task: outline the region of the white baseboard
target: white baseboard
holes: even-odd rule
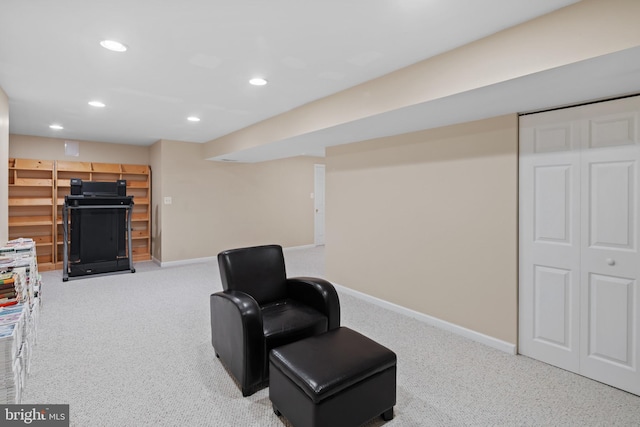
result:
[[[217,259],[214,255],[210,257],[207,257],[190,259],[162,262],[155,258],[152,260],[161,267],[169,267],[186,265],[200,263],[204,263],[214,261]]]
[[[305,245],[290,247],[283,248],[283,252],[289,251],[291,250],[295,250],[308,249],[316,247],[316,245],[312,244],[308,244],[310,245]]]
[[[337,290],[353,296],[389,310],[414,318],[427,324],[456,334],[499,350],[511,354],[516,354],[517,349],[516,345],[460,326],[416,311],[381,299],[347,287],[333,283]],[[207,257],[165,262],[161,262],[156,257],[152,258],[153,262],[162,267],[169,267],[216,261],[216,256]],[[315,244],[283,248],[283,251],[288,251],[313,248]]]
[[[152,256],[152,261],[161,267],[167,267],[187,265],[191,264],[200,263],[205,263],[211,261],[216,261],[217,257],[216,256],[207,257],[190,259],[163,262]],[[315,247],[314,243],[309,245],[298,246],[283,248],[283,252],[293,250],[297,250],[313,248]]]
[[[373,304],[390,310],[406,316],[414,318],[427,324],[453,333],[483,344],[507,353],[516,355],[516,345],[454,324],[413,310],[346,287],[333,283],[337,290],[353,296]]]

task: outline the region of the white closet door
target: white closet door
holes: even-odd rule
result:
[[[632,111],[596,116],[583,122],[582,179],[582,241],[581,262],[582,266],[581,323],[581,350],[580,373],[589,377],[640,395],[640,317],[640,290],[638,286],[640,275],[638,198],[640,189],[640,175],[638,169],[640,161],[640,145],[638,139],[638,113]],[[609,112],[616,106],[597,105],[592,110],[604,109]]]
[[[520,250],[519,351],[523,354],[640,395],[640,249],[640,217],[638,213],[640,193],[640,143],[639,139],[640,97],[619,100],[521,117],[520,127]]]
[[[579,294],[580,266],[579,141],[580,126],[562,115],[540,114],[521,118],[520,143],[520,187],[526,191],[520,191],[520,316],[519,349],[520,353],[575,372],[579,369]]]

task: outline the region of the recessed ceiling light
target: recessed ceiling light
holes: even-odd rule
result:
[[[105,104],[99,101],[91,101],[87,103],[89,104],[89,105],[94,107],[98,107],[100,108],[105,107]]]
[[[127,46],[117,41],[111,40],[104,40],[100,42],[101,46],[109,50],[117,52],[124,52],[127,50]]]
[[[58,124],[51,124],[49,127],[52,129],[56,130],[60,130],[64,129],[63,126],[62,126]]]
[[[267,84],[267,80],[266,80],[263,78],[253,78],[249,80],[249,82],[250,84],[256,86],[262,86]]]
[[[186,119],[192,122],[199,122],[200,120],[200,118],[193,116],[191,116]]]

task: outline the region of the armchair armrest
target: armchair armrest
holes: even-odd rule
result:
[[[243,292],[228,290],[215,293],[210,296],[212,344],[217,356],[221,359],[239,383],[244,394],[262,382],[263,364],[266,356],[261,309],[253,297]]]
[[[287,279],[287,289],[289,297],[304,303],[312,307],[327,316],[328,322],[328,329],[332,330],[340,327],[340,305],[338,295],[333,285],[329,282],[323,279],[311,277],[296,277]]]

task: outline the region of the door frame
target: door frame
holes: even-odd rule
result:
[[[325,197],[326,193],[325,192],[326,166],[323,164],[314,164],[314,191],[313,195],[314,201],[314,246],[325,245]],[[322,213],[322,221],[319,220],[320,215],[317,214],[320,212]],[[322,176],[322,181],[318,180],[320,173]],[[323,196],[318,197],[318,193]]]

